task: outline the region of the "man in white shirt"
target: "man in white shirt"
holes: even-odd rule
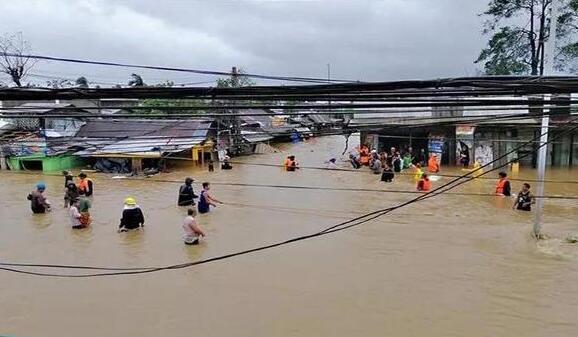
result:
[[[184,233],[183,237],[185,244],[190,245],[197,245],[199,242],[199,238],[205,236],[205,233],[199,228],[195,218],[196,214],[196,209],[188,209],[187,213],[187,217],[183,220],[183,227]]]

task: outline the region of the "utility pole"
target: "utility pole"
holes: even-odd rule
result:
[[[331,84],[331,64],[329,63],[327,63],[327,83],[330,84]],[[331,106],[331,100],[330,96],[327,97],[329,97],[328,101],[328,105]],[[334,117],[336,116],[332,115],[330,116]],[[330,109],[329,111],[331,111]]]
[[[231,121],[231,147],[235,155],[238,155],[244,152],[243,140],[241,130],[241,121],[238,115],[238,110],[232,110],[233,114]],[[240,87],[239,75],[237,67],[232,67],[231,74],[231,87],[236,88]],[[237,102],[233,102],[234,106]]]
[[[547,148],[550,116],[546,115],[550,112],[550,109],[542,109],[543,115],[542,117],[541,128],[540,146],[538,154],[537,175],[537,186],[536,193],[540,196],[544,195],[544,186],[545,172],[547,157]],[[545,54],[546,60],[544,60],[546,64],[547,74],[552,75],[554,71],[554,66],[556,42],[556,33],[558,14],[558,0],[552,0],[551,4],[549,38],[545,45]],[[543,208],[544,198],[536,198],[536,204],[535,217],[533,229],[534,236],[539,240],[541,236],[541,230],[543,218]],[[548,94],[544,96],[544,105],[550,101],[552,95]]]

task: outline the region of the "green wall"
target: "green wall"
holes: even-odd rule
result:
[[[33,156],[19,157],[12,157],[7,160],[9,166],[11,170],[21,170],[25,169],[26,162],[31,161],[42,161],[42,172],[52,172],[66,170],[75,168],[80,167],[84,165],[84,159],[73,156],[52,156],[54,157],[37,156],[31,155]]]

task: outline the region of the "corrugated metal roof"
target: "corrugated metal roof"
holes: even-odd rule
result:
[[[29,102],[31,103],[25,103],[10,109],[3,110],[1,114],[31,114],[35,115],[42,114],[46,114],[57,110],[66,108],[65,112],[70,113],[91,114],[87,111],[82,109],[69,109],[71,108],[75,108],[75,106],[71,104],[55,103]]]
[[[261,131],[256,131],[242,130],[241,132],[243,139],[251,143],[254,143],[267,141],[273,139],[274,137]]]
[[[151,120],[132,119],[128,120],[88,120],[75,137],[94,138],[119,138],[149,136],[154,137],[206,137],[207,133],[211,127],[213,120],[208,119],[196,120]]]
[[[308,118],[312,120],[314,123],[319,124],[332,124],[333,122],[331,118],[327,115],[308,115]]]
[[[164,153],[169,153],[185,151],[205,141],[214,121],[209,119],[191,120],[136,120],[90,120],[81,129],[74,139],[77,146],[85,147],[85,149],[76,153],[80,156],[129,155],[138,156],[159,156]]]

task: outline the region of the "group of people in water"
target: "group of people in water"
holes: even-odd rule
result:
[[[202,182],[202,190],[197,196],[192,186],[194,179],[187,177],[184,184],[180,187],[177,202],[178,206],[188,207],[186,216],[183,222],[183,239],[186,245],[195,245],[199,243],[199,238],[206,236],[196,221],[197,212],[202,214],[210,212],[210,208],[224,203],[211,195],[209,182]],[[83,172],[78,175],[78,181],[74,182],[74,177],[67,171],[62,171],[65,178],[64,189],[64,208],[67,209],[72,229],[81,229],[89,227],[92,222],[90,212],[94,191],[94,182]],[[125,232],[143,228],[145,223],[145,215],[134,197],[124,198],[122,214],[117,232]],[[45,195],[46,183],[40,182],[36,186],[35,190],[30,193],[27,198],[30,202],[31,211],[35,214],[42,214],[52,211],[52,205]],[[228,162],[228,169],[232,168]]]
[[[364,145],[351,152],[349,156],[352,166],[357,169],[363,166],[368,166],[373,174],[381,174],[381,181],[386,182],[393,182],[396,173],[400,173],[405,170],[412,169],[417,191],[421,191],[426,192],[432,190],[432,182],[428,174],[436,174],[440,172],[440,162],[437,154],[433,153],[426,157],[425,149],[421,149],[418,155],[414,157],[412,148],[408,147],[402,154],[393,146],[389,152],[384,151],[379,153],[375,150],[371,150]],[[524,183],[511,208],[524,211],[531,211],[531,205],[535,203],[535,198],[530,191],[531,186],[527,183]],[[495,191],[496,195],[511,197],[511,186],[506,172],[499,172],[499,178]],[[480,166],[477,162],[474,169]],[[335,165],[335,161],[328,163]],[[424,167],[426,168],[428,173],[424,172]]]
[[[416,158],[412,156],[411,147],[402,155],[393,147],[390,152],[379,153],[374,150],[370,151],[366,146],[362,146],[354,153],[349,154],[351,163],[356,169],[362,166],[368,166],[373,174],[381,174],[381,181],[392,182],[396,174],[408,169],[413,169],[414,178],[417,182],[416,190],[426,192],[432,190],[432,184],[427,173],[422,168],[425,164],[425,154],[422,149],[420,156]],[[177,205],[183,207],[187,207],[187,214],[183,222],[183,239],[186,245],[194,245],[199,243],[200,238],[206,236],[198,224],[196,219],[197,213],[208,213],[211,208],[224,203],[211,195],[209,182],[202,182],[202,191],[197,195],[193,188],[194,178],[187,177],[179,189]],[[83,172],[79,173],[77,183],[68,171],[64,171],[64,207],[68,209],[72,229],[81,229],[89,227],[92,222],[90,211],[94,192],[94,182]],[[145,225],[145,216],[134,197],[126,197],[118,230],[124,232],[141,228]],[[30,206],[33,213],[38,214],[46,213],[52,211],[52,205],[45,195],[46,185],[41,181],[27,198],[30,202]],[[531,205],[535,203],[535,197],[531,194],[529,183],[524,183],[521,190],[517,195],[512,208],[524,211],[531,211]],[[499,172],[499,177],[494,194],[508,197],[511,196],[511,185],[506,172]],[[434,174],[439,173],[440,169],[439,161],[436,154],[431,154],[427,161],[427,171]],[[286,156],[283,166],[285,171],[295,171],[300,168],[294,155]],[[326,163],[328,168],[338,168],[336,161],[333,157]],[[222,163],[222,170],[228,170],[232,168],[228,159]]]
[[[517,195],[513,204],[512,209],[515,209],[525,211],[531,211],[531,205],[535,204],[535,198],[530,190],[531,188],[530,184],[524,182],[520,191]],[[499,179],[496,185],[495,193],[502,196],[509,197],[511,196],[511,185],[506,172],[499,172]]]
[[[417,183],[416,188],[420,191],[429,191],[432,187],[428,174],[424,172],[423,167],[427,167],[428,173],[439,173],[440,167],[438,157],[435,153],[426,158],[425,149],[421,149],[415,156],[412,148],[408,147],[405,151],[401,152],[393,146],[389,152],[385,151],[378,153],[378,150],[370,150],[365,144],[351,152],[349,156],[350,162],[354,168],[358,169],[364,166],[368,166],[373,174],[381,174],[381,181],[386,182],[393,182],[396,173],[400,173],[405,170],[413,170],[415,179]]]

